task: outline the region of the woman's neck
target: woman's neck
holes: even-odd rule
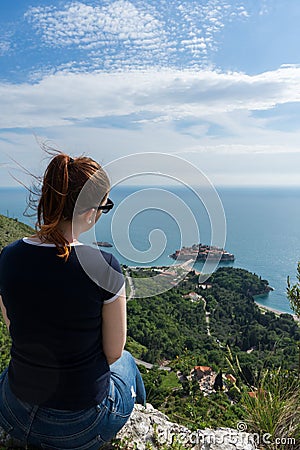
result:
[[[66,240],[69,244],[74,244],[79,243],[78,239],[79,235],[79,233],[75,233],[73,230],[72,224],[73,223],[64,221],[60,223],[59,224],[58,229],[62,235]],[[34,241],[39,243],[42,242],[48,244],[54,243],[45,239],[47,240],[41,240],[41,239],[38,234],[33,234],[35,235],[30,236],[30,239]]]

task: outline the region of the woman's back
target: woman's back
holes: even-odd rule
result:
[[[21,400],[54,408],[71,409],[83,409],[101,401],[105,395],[109,378],[109,367],[103,354],[101,329],[102,321],[102,302],[112,301],[117,294],[109,293],[91,279],[82,268],[73,245],[67,262],[58,258],[55,246],[50,244],[35,245],[30,239],[22,239],[5,248],[0,257],[1,293],[11,323],[10,330],[13,341],[9,370],[10,384],[13,391]],[[120,274],[118,281],[120,290],[124,283],[120,267],[116,259],[106,252],[101,252],[109,266]],[[78,244],[79,252],[91,259],[98,250]],[[107,273],[107,266],[103,264],[102,268],[98,265],[98,272]]]
[[[86,157],[73,159],[64,154],[59,154],[52,159],[45,173],[38,209],[37,235],[19,240],[4,248],[0,255],[0,301],[2,312],[12,338],[11,359],[8,368],[0,375],[0,426],[26,444],[54,449],[98,449],[100,444],[112,438],[127,420],[136,401],[145,403],[145,391],[141,377],[132,357],[128,352],[123,351],[126,338],[126,307],[125,284],[119,263],[112,255],[97,248],[81,244],[78,240],[79,235],[91,228],[101,215],[112,209],[114,203],[107,197],[110,188],[107,175],[96,162]]]

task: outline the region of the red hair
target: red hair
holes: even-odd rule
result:
[[[101,202],[110,189],[110,183],[107,174],[97,162],[88,157],[80,156],[73,159],[65,153],[60,152],[53,157],[45,171],[43,181],[40,198],[37,208],[37,217],[36,228],[37,234],[42,242],[48,241],[55,244],[58,251],[58,256],[67,260],[70,252],[70,245],[59,229],[59,225],[62,220],[72,220],[75,206],[79,195],[86,183],[90,180],[88,192],[84,199],[85,205],[85,209],[91,208]]]

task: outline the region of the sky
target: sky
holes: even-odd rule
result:
[[[0,95],[1,103],[0,128],[0,186],[17,186],[16,179],[25,176],[19,166],[39,175],[46,163],[41,145],[46,144],[75,156],[83,153],[96,159],[105,166],[120,158],[125,173],[134,160],[131,156],[147,152],[171,155],[170,165],[175,158],[181,158],[183,173],[192,164],[216,186],[299,186],[300,148],[300,0],[142,0],[83,1],[37,0],[16,2],[0,0]],[[131,175],[128,184],[150,183],[151,177]],[[157,169],[167,181],[168,165],[159,167],[159,157]],[[190,185],[196,185],[198,180],[191,170]],[[178,170],[179,183],[182,174]]]

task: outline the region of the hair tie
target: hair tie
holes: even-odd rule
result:
[[[74,159],[70,157],[69,158],[68,164],[74,163]]]

